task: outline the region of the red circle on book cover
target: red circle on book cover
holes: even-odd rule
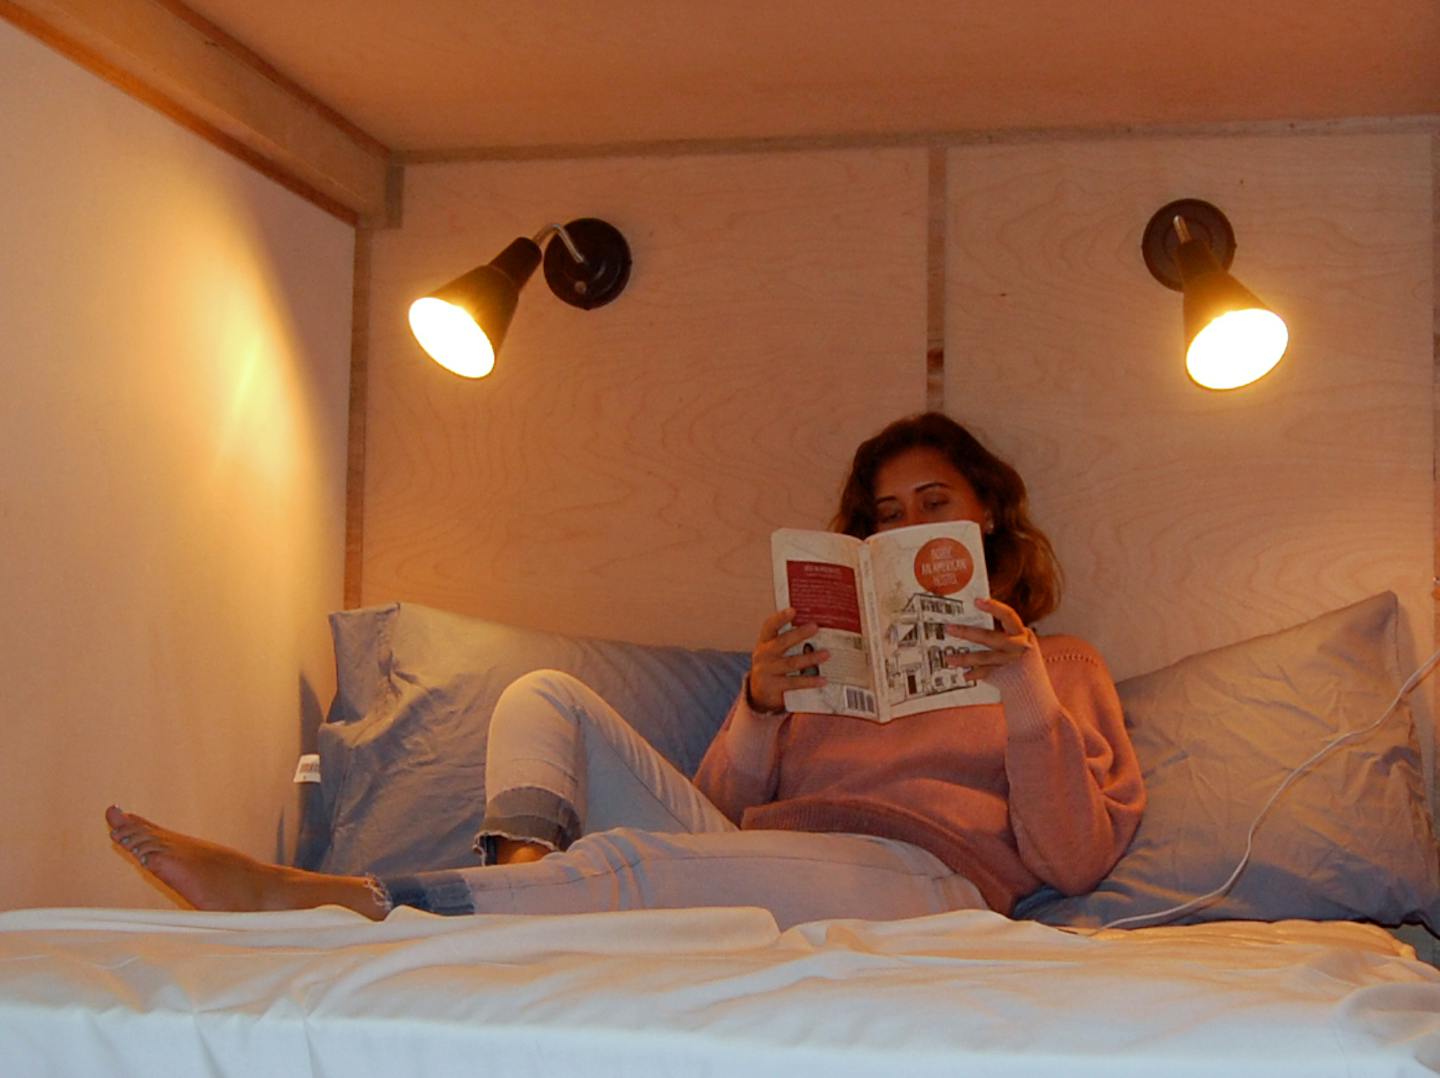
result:
[[[968,548],[959,541],[941,538],[930,541],[920,548],[915,557],[914,571],[917,581],[926,591],[939,595],[949,595],[964,588],[971,580],[974,574],[974,562]]]

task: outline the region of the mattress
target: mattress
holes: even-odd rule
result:
[[[779,931],[769,913],[748,907],[540,917],[489,916],[441,918],[401,908],[381,924],[328,908],[290,913],[231,914],[103,910],[23,910],[0,914],[0,1034],[6,1075],[362,1075],[492,1073],[511,1075],[740,1073],[803,1076],[974,1074],[1040,1075],[1396,1075],[1440,1072],[1440,974],[1381,929],[1349,922],[1224,923],[1086,934],[971,910],[896,922],[824,921]]]

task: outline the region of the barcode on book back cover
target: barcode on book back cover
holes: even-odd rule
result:
[[[846,708],[870,714],[875,714],[875,700],[873,694],[864,690],[850,686],[845,686],[844,691]]]

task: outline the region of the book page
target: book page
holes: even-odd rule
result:
[[[976,608],[973,600],[990,595],[979,525],[970,521],[911,526],[880,533],[867,540],[868,558],[873,576],[877,620],[874,631],[884,670],[876,673],[892,718],[942,708],[1001,701],[998,689],[965,673],[965,654],[980,647],[959,638],[955,631],[961,626],[995,627],[991,616]]]
[[[791,654],[804,650],[828,650],[831,656],[822,664],[806,669],[828,679],[823,688],[786,691],[785,704],[789,711],[848,715],[873,719],[876,715],[876,701],[869,672],[859,573],[859,540],[836,533],[781,528],[772,535],[772,559],[777,607],[795,607],[794,625],[815,623],[820,630]]]

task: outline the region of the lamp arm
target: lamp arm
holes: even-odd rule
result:
[[[573,241],[565,227],[557,223],[552,223],[546,225],[532,237],[532,241],[538,246],[543,247],[546,240],[553,235],[558,235],[573,259],[576,263],[582,265],[586,264],[586,260]]]

